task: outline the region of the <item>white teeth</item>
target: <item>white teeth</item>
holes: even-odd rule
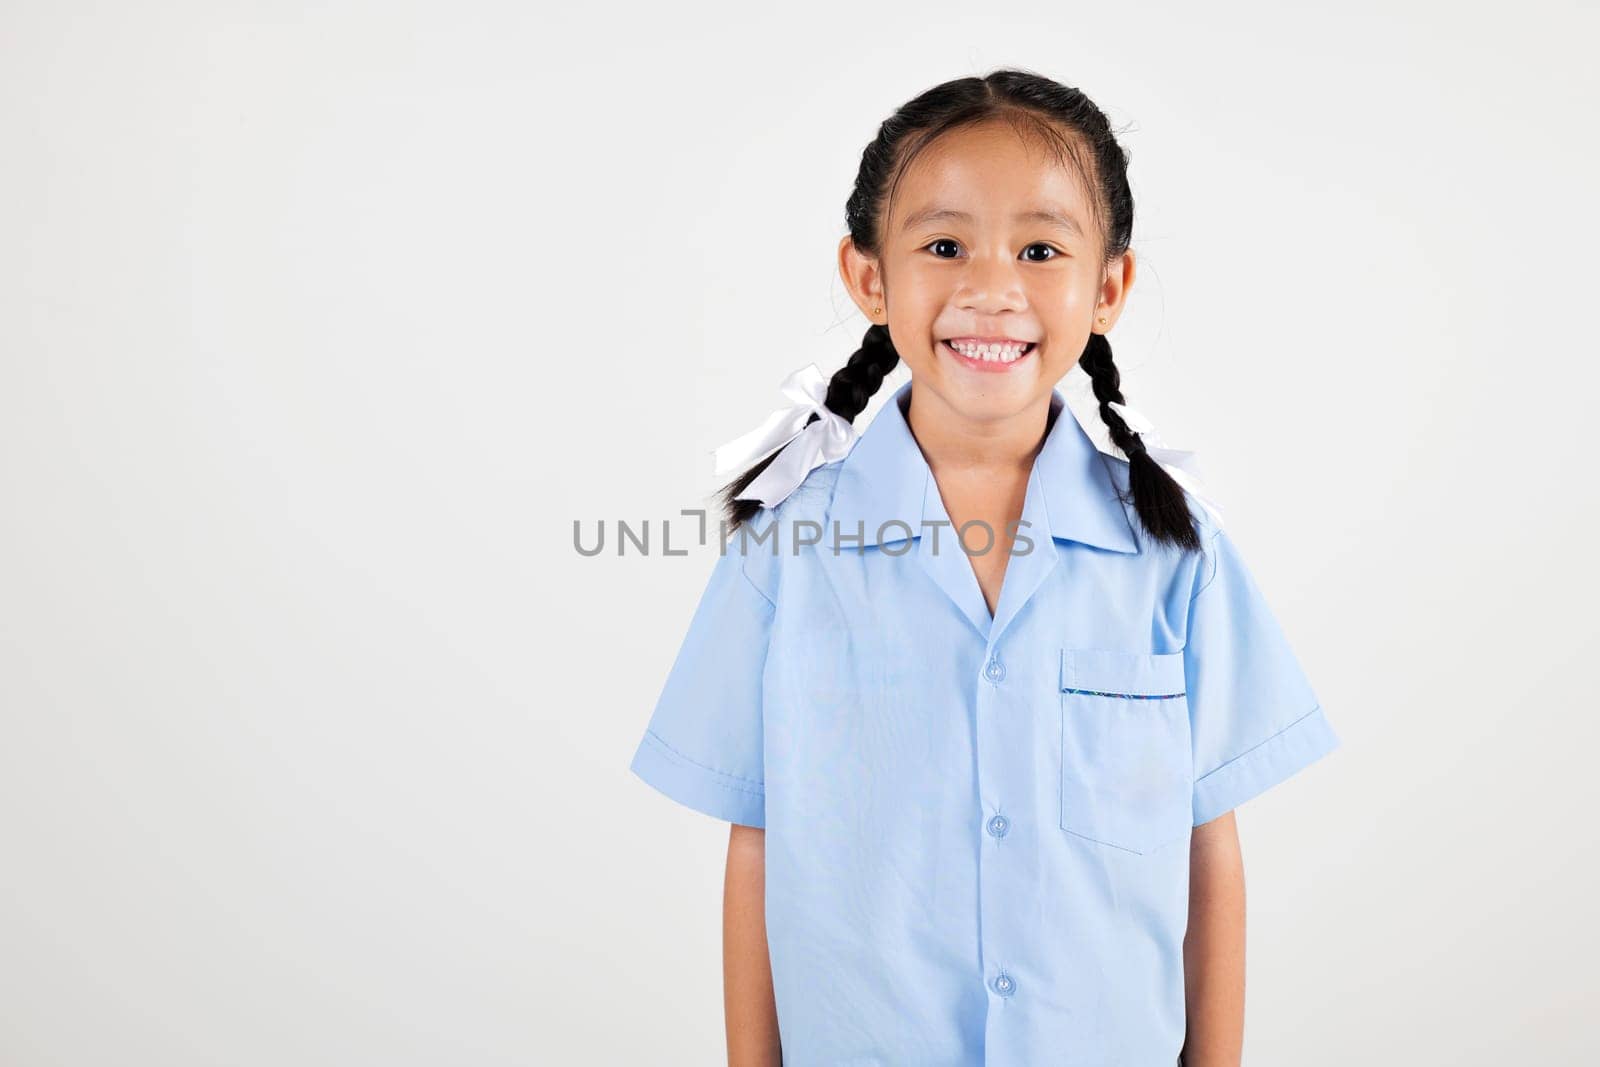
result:
[[[946,342],[954,349],[967,357],[989,362],[1009,363],[1022,356],[1028,345],[1019,343],[999,343],[984,345],[976,345],[964,343]]]

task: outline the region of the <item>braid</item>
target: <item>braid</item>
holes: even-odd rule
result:
[[[1090,378],[1101,417],[1109,429],[1112,441],[1128,457],[1130,489],[1135,510],[1145,530],[1155,539],[1186,549],[1199,550],[1200,539],[1181,487],[1149,453],[1139,434],[1131,429],[1121,415],[1110,406],[1112,402],[1125,403],[1120,387],[1120,374],[1113,361],[1111,346],[1104,334],[1092,333],[1079,362]]]
[[[864,333],[861,347],[847,359],[846,364],[830,378],[825,405],[832,411],[852,423],[879,389],[885,376],[898,364],[900,358],[892,343],[887,326],[875,324]]]
[[[874,324],[865,332],[861,345],[829,380],[825,403],[828,409],[852,424],[881,386],[884,378],[898,363],[900,358],[892,343],[887,326]],[[773,461],[779,453],[775,452],[763,459],[720,491],[719,495],[731,530],[736,530],[760,512],[760,501],[739,499],[738,494],[751,484]],[[813,414],[807,425],[819,418]]]

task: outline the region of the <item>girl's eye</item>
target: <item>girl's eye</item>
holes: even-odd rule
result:
[[[953,258],[959,246],[953,239],[941,238],[933,241],[924,247],[929,250],[938,258]],[[1027,261],[1032,262],[1047,262],[1063,253],[1048,244],[1040,243],[1034,243],[1023,250],[1025,256],[1030,249],[1041,249],[1051,254],[1043,258],[1032,258]],[[947,246],[953,250],[951,256],[943,255],[937,249],[941,246]]]

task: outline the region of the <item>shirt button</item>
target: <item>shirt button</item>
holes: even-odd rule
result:
[[[987,823],[987,829],[990,834],[997,838],[1002,837],[1007,833],[1009,826],[1009,821],[1005,816],[997,814],[989,819]]]
[[[997,659],[990,659],[986,665],[984,671],[985,678],[992,682],[997,683],[1001,681],[1005,676],[1005,669],[1002,663]]]
[[[1010,997],[1015,992],[1015,982],[1010,976],[1002,972],[992,981],[992,987],[997,994],[1003,997]]]

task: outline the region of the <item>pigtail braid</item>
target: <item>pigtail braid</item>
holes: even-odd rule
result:
[[[1112,441],[1128,457],[1130,489],[1135,510],[1145,530],[1157,540],[1191,550],[1200,549],[1200,538],[1181,486],[1148,452],[1141,438],[1111,406],[1111,402],[1126,403],[1120,388],[1120,374],[1113,361],[1111,346],[1103,333],[1092,333],[1079,363],[1090,378],[1101,417],[1109,429]]]
[[[900,358],[892,343],[887,326],[874,323],[865,333],[860,347],[829,380],[825,403],[828,409],[852,424],[881,386],[885,377],[898,363]],[[760,511],[760,501],[739,499],[738,495],[754,481],[773,461],[778,453],[774,452],[757,463],[721,490],[718,494],[731,532],[750,520]],[[813,414],[807,425],[819,417]]]

